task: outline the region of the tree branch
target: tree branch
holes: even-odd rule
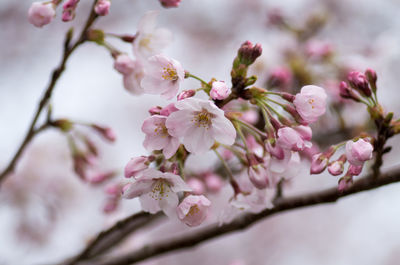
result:
[[[49,101],[52,95],[52,93],[61,75],[64,71],[66,66],[66,62],[75,49],[86,41],[86,33],[89,28],[93,23],[96,20],[97,16],[94,11],[94,6],[96,2],[95,0],[91,8],[90,14],[76,42],[70,47],[70,43],[72,36],[72,31],[68,32],[64,43],[64,47],[62,59],[58,67],[55,68],[52,73],[49,85],[47,87],[41,99],[35,114],[28,130],[23,141],[6,168],[1,172],[0,177],[0,184],[13,171],[18,160],[22,154],[28,144],[33,138],[33,137],[41,131],[40,129],[36,130],[35,127],[37,123],[39,117],[42,111]]]
[[[85,260],[93,258],[109,250],[114,247],[124,239],[132,233],[138,229],[143,227],[149,224],[163,216],[164,215],[160,213],[152,215],[148,213],[143,212],[139,212],[124,219],[118,222],[113,226],[108,229],[101,232],[97,236],[82,252],[75,257],[68,260],[61,264],[72,265]]]
[[[400,169],[395,169],[385,174],[378,178],[373,178],[371,174],[357,181],[350,187],[341,193],[337,189],[336,187],[295,197],[283,198],[276,201],[274,208],[265,210],[257,214],[245,214],[240,216],[235,219],[231,223],[220,226],[217,224],[210,225],[199,231],[174,238],[158,243],[148,245],[125,255],[110,258],[104,261],[96,260],[95,265],[127,265],[166,253],[187,248],[192,247],[210,239],[218,237],[222,235],[246,229],[255,223],[278,213],[319,204],[331,203],[336,201],[341,198],[361,192],[369,190],[400,181]],[[83,264],[95,264],[89,262]]]

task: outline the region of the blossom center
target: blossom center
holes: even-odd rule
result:
[[[154,184],[152,189],[150,195],[154,200],[162,200],[163,198],[167,198],[169,193],[171,192],[171,187],[169,183],[162,179],[160,179]]]
[[[167,67],[163,67],[163,71],[162,78],[165,80],[175,81],[178,80],[179,77],[178,77],[176,69],[171,65],[173,64],[168,64],[168,66]]]
[[[211,121],[213,117],[213,114],[209,113],[207,110],[203,109],[201,112],[197,112],[192,120],[196,125],[198,127],[203,127],[207,129],[209,129],[211,125]]]
[[[188,216],[192,216],[197,214],[200,210],[197,205],[195,205],[191,207],[187,215]]]
[[[154,132],[157,136],[166,137],[170,134],[168,134],[168,130],[165,125],[166,124],[161,123],[160,124],[156,124],[157,127],[154,130]]]
[[[310,104],[313,110],[315,108],[314,104],[315,100],[313,99],[309,99],[308,102]]]

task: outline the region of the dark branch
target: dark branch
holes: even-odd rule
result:
[[[247,228],[255,223],[278,213],[300,208],[321,204],[334,202],[341,198],[361,192],[369,190],[400,181],[400,169],[396,169],[378,178],[373,178],[371,174],[357,181],[348,189],[341,193],[338,191],[336,187],[317,192],[307,194],[299,196],[279,199],[275,203],[275,207],[271,209],[267,209],[257,214],[246,214],[238,217],[231,223],[220,226],[217,224],[209,225],[202,230],[194,233],[187,234],[183,236],[174,238],[158,243],[148,245],[131,253],[121,256],[110,258],[104,261],[96,261],[96,265],[127,265],[166,253],[191,247],[213,238],[229,233],[239,231]],[[84,263],[87,264],[94,264],[92,263]]]

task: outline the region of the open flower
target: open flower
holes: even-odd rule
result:
[[[141,81],[144,75],[144,70],[142,64],[137,60],[133,60],[126,54],[121,54],[116,57],[114,64],[114,68],[123,75],[123,80],[124,88],[133,94],[139,95],[143,93],[143,89],[140,84]]]
[[[308,123],[312,123],[316,121],[319,117],[325,113],[326,109],[326,100],[327,96],[323,88],[316,86],[312,85],[309,85],[302,87],[300,93],[296,94],[295,98],[293,102],[295,106],[297,111],[303,120]]]
[[[220,109],[212,102],[208,100],[204,100],[193,98],[188,98],[175,103],[175,107],[179,110],[169,115],[168,119],[167,117],[166,126],[170,135],[183,138],[182,142],[187,150],[192,153],[201,153],[205,152],[217,141],[223,144],[232,145],[236,137],[236,132],[234,127],[230,121],[224,116],[224,111]]]
[[[161,210],[167,215],[171,217],[175,214],[176,208],[179,202],[177,193],[183,191],[190,191],[190,189],[182,179],[180,176],[166,172],[164,173],[152,168],[150,168],[143,171],[140,175],[133,179],[134,181],[126,185],[123,189],[123,198],[129,199],[139,197],[142,208],[145,211],[153,214]]]
[[[211,203],[206,197],[202,195],[198,196],[194,195],[189,195],[181,202],[177,208],[177,214],[179,219],[187,225],[191,227],[200,225],[207,217],[209,207],[210,207]]]
[[[156,55],[149,58],[148,62],[145,66],[145,75],[142,81],[141,80],[141,85],[146,93],[153,94],[162,94],[160,95],[167,99],[172,99],[178,92],[180,83],[183,81],[185,73],[184,70],[179,62],[175,60],[160,54],[161,55]]]
[[[159,53],[170,43],[172,39],[172,35],[170,31],[166,29],[162,28],[156,28],[156,21],[159,11],[149,11],[142,17],[139,23],[137,35],[135,40],[133,43],[133,49],[136,56],[140,59],[146,59],[151,56]]]
[[[28,14],[28,19],[30,23],[37,27],[41,27],[50,23],[53,19],[55,15],[55,10],[53,5],[39,2],[34,2],[29,9]]]
[[[368,142],[363,139],[359,139],[358,141],[354,142],[351,140],[346,143],[346,156],[349,163],[356,166],[362,166],[364,162],[371,159],[372,158],[373,146]]]
[[[143,145],[148,151],[159,150],[163,150],[163,153],[166,159],[168,159],[174,155],[179,147],[180,143],[179,144],[179,139],[172,136],[168,132],[168,130],[165,125],[167,118],[166,116],[157,115],[153,115],[145,120],[142,126],[142,130],[146,135]]]
[[[304,149],[305,145],[304,141],[302,137],[299,132],[295,130],[290,127],[283,127],[279,129],[277,133],[278,137],[277,142],[281,148],[288,150],[299,151],[300,151]]]

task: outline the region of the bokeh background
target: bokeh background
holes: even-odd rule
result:
[[[253,69],[259,76],[259,84],[264,83],[269,69],[282,65],[284,50],[296,47],[296,40],[287,32],[268,26],[267,14],[278,7],[293,25],[301,25],[311,14],[322,14],[327,22],[323,29],[316,35],[316,39],[330,43],[335,51],[335,62],[363,71],[368,66],[378,71],[378,95],[385,108],[399,114],[400,110],[398,87],[400,63],[400,4],[398,0],[278,0],[184,0],[178,9],[162,9],[157,0],[125,0],[113,1],[110,14],[97,22],[96,27],[115,33],[135,33],[139,19],[147,10],[161,10],[158,24],[173,31],[174,40],[165,53],[181,62],[185,69],[207,79],[229,80],[231,64],[240,44],[246,40],[263,44],[263,54]],[[235,261],[244,265],[275,264],[397,264],[400,257],[400,207],[399,184],[345,198],[332,205],[322,205],[278,215],[257,224],[246,231],[215,239],[190,250],[166,255],[142,264],[209,264],[228,265]],[[0,264],[51,264],[76,254],[98,232],[121,218],[140,210],[139,202],[135,200],[124,202],[113,214],[104,214],[102,210],[106,198],[102,187],[94,187],[81,181],[72,171],[72,163],[65,136],[54,130],[48,130],[35,138],[22,157],[13,176],[8,179],[0,192]],[[78,33],[88,11],[91,1],[80,1],[75,21],[68,23],[60,22],[60,12],[50,25],[39,30],[28,23],[26,13],[32,1],[0,0],[0,168],[4,168],[23,138],[52,70],[59,63],[64,34],[72,25]],[[93,136],[94,141],[100,146],[99,168],[119,170],[120,174],[115,178],[122,178],[122,170],[129,158],[147,153],[142,146],[144,135],[140,129],[143,119],[148,116],[147,110],[154,105],[166,105],[165,101],[154,95],[133,96],[123,89],[121,75],[113,69],[113,59],[105,49],[88,42],[73,54],[51,100],[55,117],[98,123],[112,127],[116,131],[117,141],[113,144],[108,144]],[[119,252],[129,251],[147,242],[153,242],[190,230],[183,225],[170,222],[151,231],[147,229],[129,238]],[[288,194],[335,186],[338,179],[326,174],[308,176],[306,160],[301,172],[287,189]],[[397,167],[400,147],[398,137],[390,142],[394,150],[385,157],[384,169]],[[367,117],[361,106],[354,106],[344,114],[348,124],[356,125]],[[197,168],[207,167],[214,156],[208,154],[198,159]],[[210,198],[218,205],[229,198],[229,190]],[[113,40],[113,44],[122,50],[131,53],[131,45]],[[184,84],[185,89],[196,88],[197,82],[188,79]],[[328,116],[327,125],[331,120],[333,128],[336,122],[333,116]],[[209,222],[213,222],[218,211],[214,210]],[[325,78],[321,69],[320,80]]]

